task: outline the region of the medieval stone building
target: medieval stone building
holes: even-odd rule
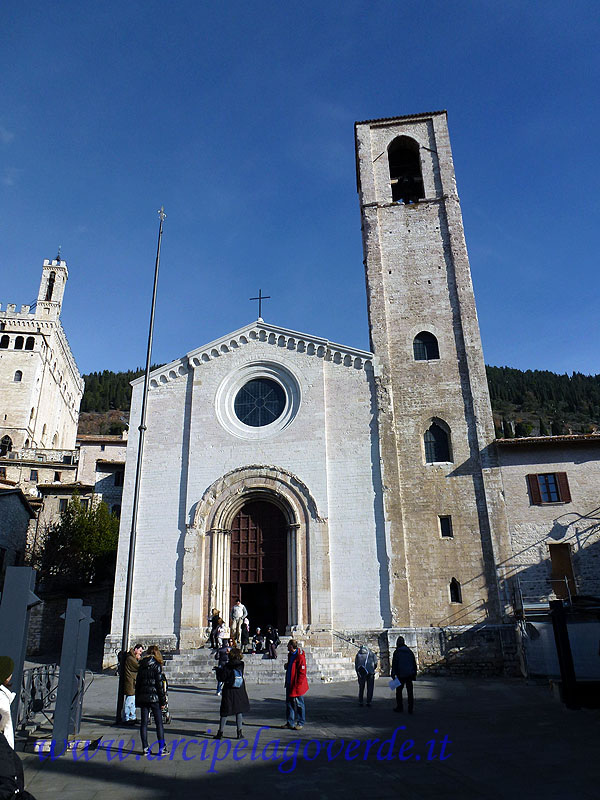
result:
[[[63,296],[68,275],[67,263],[58,256],[55,260],[44,260],[38,296],[33,312],[28,305],[22,305],[18,312],[15,304],[7,304],[5,311],[0,308],[0,380],[1,394],[0,417],[0,456],[6,456],[12,451],[41,449],[63,450],[74,449],[83,383],[60,321]]]

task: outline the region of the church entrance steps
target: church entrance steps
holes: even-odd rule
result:
[[[206,680],[216,680],[213,669],[217,663],[213,653],[208,647],[198,649],[181,651],[171,656],[166,656],[165,665],[165,673],[170,683],[176,684]],[[305,651],[309,681],[320,680],[324,682],[356,680],[356,676],[352,659],[338,652],[334,652],[329,648],[307,647]],[[284,684],[284,669],[287,658],[286,644],[282,639],[278,659],[269,659],[259,654],[244,654],[245,678],[248,683],[269,683]]]

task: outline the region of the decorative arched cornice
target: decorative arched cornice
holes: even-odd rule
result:
[[[288,527],[297,527],[307,515],[317,522],[324,522],[318,512],[316,501],[304,483],[292,473],[282,468],[260,465],[248,465],[231,471],[217,480],[208,488],[193,509],[191,527],[204,532],[217,529],[222,530],[229,530],[236,515],[246,503],[255,500],[265,500],[274,504],[283,512]]]
[[[252,342],[262,342],[280,350],[294,351],[348,368],[369,371],[373,369],[373,354],[369,352],[347,347],[316,337],[257,321],[253,324],[225,336],[191,352],[185,356],[154,371],[151,375],[150,388],[153,389],[186,375],[189,371],[200,367],[204,364],[227,355]],[[144,381],[142,377],[132,381],[132,385]]]

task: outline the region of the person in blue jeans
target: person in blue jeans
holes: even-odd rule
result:
[[[286,723],[284,727],[296,730],[301,730],[305,723],[306,715],[304,697],[309,688],[306,673],[306,660],[304,652],[299,646],[296,640],[291,639],[288,644],[288,660],[285,668],[286,672],[285,684],[286,690]]]
[[[135,688],[136,706],[141,709],[141,721],[140,734],[144,755],[148,755],[149,751],[148,742],[148,724],[150,713],[152,713],[156,727],[160,755],[168,755],[169,751],[165,743],[162,713],[162,709],[166,704],[166,696],[164,688],[162,667],[163,659],[158,647],[154,645],[149,647],[147,653],[141,660],[137,675]]]
[[[377,663],[377,659],[374,652],[364,645],[362,645],[359,650],[355,658],[355,668],[357,675],[359,690],[358,701],[360,706],[363,706],[364,690],[367,689],[366,705],[371,706],[374,688],[375,674]]]

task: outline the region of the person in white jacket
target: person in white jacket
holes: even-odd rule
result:
[[[14,661],[9,656],[0,656],[0,732],[3,733],[10,746],[14,751],[14,733],[10,706],[16,694],[10,691],[11,681],[14,668]]]

